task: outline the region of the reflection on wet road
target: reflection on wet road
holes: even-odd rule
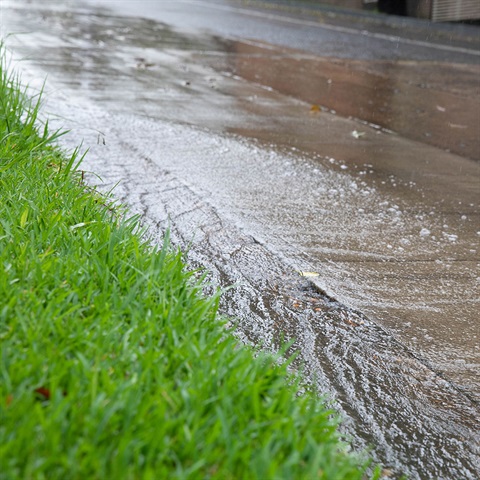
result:
[[[386,128],[413,140],[433,145],[460,155],[480,160],[480,128],[479,121],[480,101],[480,82],[478,78],[478,66],[459,64],[454,67],[450,65],[439,65],[434,62],[400,61],[367,61],[319,58],[284,49],[273,51],[262,46],[237,42],[232,45],[233,52],[230,69],[247,80],[267,85],[279,91],[312,104],[318,104],[345,117],[352,117]]]
[[[48,74],[47,109],[62,117],[60,123],[74,130],[66,141],[75,146],[81,139],[91,149],[84,167],[102,176],[103,183],[93,176],[88,180],[107,190],[120,181],[115,194],[143,216],[155,235],[160,235],[168,224],[178,245],[190,245],[189,261],[209,267],[214,285],[240,284],[225,296],[223,310],[238,319],[239,337],[275,349],[281,337],[292,338],[311,379],[324,391],[330,391],[346,419],[346,430],[362,444],[373,443],[375,456],[396,473],[409,472],[413,478],[474,478],[478,475],[480,383],[478,333],[480,164],[469,159],[480,157],[478,110],[479,68],[473,63],[452,64],[424,61],[328,58],[255,40],[242,40],[195,33],[189,19],[188,31],[173,29],[160,21],[120,16],[76,2],[21,2],[2,3],[2,29],[13,32],[29,32],[10,37],[8,43],[28,78],[42,80]],[[166,2],[171,10],[167,18],[182,17],[181,3]],[[315,276],[301,277],[297,272],[313,272]]]

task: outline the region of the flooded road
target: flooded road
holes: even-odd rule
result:
[[[479,298],[480,182],[479,109],[479,68],[473,40],[429,47],[404,41],[392,57],[378,28],[367,50],[338,41],[354,34],[338,23],[325,29],[322,49],[312,33],[305,47],[299,39],[312,25],[299,29],[298,18],[286,30],[278,30],[281,21],[256,14],[254,26],[238,21],[238,3],[189,1],[152,3],[139,19],[132,2],[94,2],[119,9],[114,12],[78,1],[31,2],[24,0],[1,3],[2,31],[18,33],[6,39],[26,79],[39,86],[47,75],[46,109],[73,132],[64,140],[72,147],[82,141],[90,150],[83,167],[101,176],[89,176],[89,181],[106,191],[116,185],[115,195],[142,215],[157,240],[169,225],[175,243],[188,249],[191,264],[208,266],[214,286],[240,285],[225,295],[222,310],[237,321],[241,339],[277,350],[281,338],[296,339],[291,351],[299,351],[310,381],[317,381],[321,391],[330,393],[346,420],[345,429],[359,446],[372,444],[374,456],[397,476],[404,471],[414,478],[476,478],[479,474]],[[274,37],[290,38],[290,48]]]

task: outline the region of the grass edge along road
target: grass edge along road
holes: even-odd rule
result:
[[[167,239],[162,248],[154,248],[143,241],[137,218],[130,218],[111,201],[85,185],[78,170],[77,152],[69,156],[52,143],[58,135],[49,133],[48,124],[38,127],[39,98],[30,99],[2,55],[0,93],[0,479],[247,479],[365,479],[368,459],[352,452],[337,432],[337,420],[313,391],[298,395],[300,378],[287,373],[286,364],[279,366],[274,357],[240,346],[217,314],[218,296],[204,297],[201,282],[185,269],[181,254],[169,247]]]

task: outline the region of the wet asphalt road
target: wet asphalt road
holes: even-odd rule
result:
[[[311,379],[315,378],[322,391],[330,391],[346,420],[346,429],[360,444],[373,443],[375,456],[395,473],[408,472],[414,478],[474,478],[478,477],[480,381],[478,377],[479,221],[480,170],[479,123],[479,38],[474,27],[439,27],[427,30],[417,22],[404,20],[375,21],[368,17],[273,10],[263,2],[248,2],[258,8],[247,10],[243,2],[200,1],[152,2],[102,1],[38,2],[1,2],[2,32],[21,32],[7,41],[27,79],[38,84],[48,75],[46,108],[73,132],[65,141],[72,146],[83,140],[90,150],[83,167],[102,176],[88,179],[106,191],[118,183],[114,194],[142,216],[157,239],[169,224],[175,244],[189,246],[189,262],[209,267],[214,285],[240,284],[225,296],[223,310],[238,319],[240,338],[275,349],[281,336],[292,338]],[[297,271],[312,272],[315,276],[301,277]]]

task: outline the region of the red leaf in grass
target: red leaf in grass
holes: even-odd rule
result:
[[[50,390],[44,387],[40,387],[36,389],[33,391],[39,395],[39,396],[43,397],[44,400],[49,400],[51,395],[51,394]]]

